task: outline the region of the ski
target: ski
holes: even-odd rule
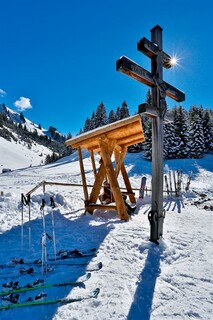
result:
[[[87,251],[83,252],[77,249],[71,250],[72,251],[66,250],[60,250],[57,254],[56,260],[61,260],[69,258],[76,258],[85,257],[96,256],[97,254],[97,250],[96,248],[92,248]],[[42,260],[40,259],[36,259],[33,261],[26,261],[22,258],[18,258],[16,257],[12,259],[10,263],[6,264],[0,264],[0,267],[3,268],[14,268],[14,266],[23,265],[42,265]],[[51,258],[51,257],[47,260],[51,261],[55,261],[55,258]]]
[[[15,293],[20,293],[35,290],[49,288],[55,287],[70,286],[81,286],[85,282],[91,277],[91,273],[88,273],[78,281],[72,281],[63,283],[47,284],[35,285],[31,285],[29,284],[24,287],[18,287],[14,289],[7,291],[2,291],[0,292],[0,296],[2,296]]]
[[[170,191],[171,197],[172,195],[172,183],[171,170],[169,170],[169,179]]]
[[[4,306],[0,306],[0,310],[4,310],[21,307],[26,307],[43,305],[54,304],[68,304],[70,303],[82,301],[88,299],[97,298],[101,289],[97,288],[95,290],[88,294],[84,296],[80,296],[75,298],[64,298],[48,300],[32,301],[20,303],[14,303]]]
[[[144,194],[146,183],[146,178],[144,175],[141,180],[141,186],[139,192],[139,198],[143,199],[144,198]]]
[[[186,184],[185,191],[188,191],[189,189],[190,184],[191,182],[192,176],[192,172],[190,172],[188,176]]]
[[[176,174],[174,170],[173,172],[173,177],[174,181],[175,193],[177,197],[177,187],[176,178]]]
[[[9,278],[11,279],[15,279],[23,275],[32,275],[41,274],[41,270],[34,270],[31,266],[29,269],[23,268],[20,269],[18,274],[17,272],[15,273],[11,272],[3,273],[0,274],[1,278],[5,279]],[[88,265],[88,263],[82,263],[76,264],[70,263],[56,262],[58,263],[51,266],[47,266],[47,270],[44,270],[44,273],[47,273],[52,272],[62,266],[70,266],[83,267]],[[103,266],[102,262],[97,263],[89,267],[87,267],[85,271],[88,272],[99,271],[102,267]]]
[[[168,182],[167,175],[164,176],[165,180],[165,183],[166,187],[167,195],[169,195],[169,186]]]
[[[71,251],[63,250],[60,254],[58,253],[56,258],[48,258],[48,261],[52,261],[68,259],[77,258],[81,258],[95,256],[97,255],[97,253],[96,249],[92,249],[92,250],[86,252],[82,252],[79,250],[76,249]]]

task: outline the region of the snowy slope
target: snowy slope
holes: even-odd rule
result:
[[[46,200],[45,214],[46,232],[52,236],[52,210],[50,206],[50,196],[54,197],[56,205],[54,210],[56,241],[57,250],[64,248],[86,250],[90,248],[98,248],[98,255],[93,258],[72,259],[76,262],[84,261],[90,265],[102,261],[104,266],[100,271],[94,272],[84,287],[65,287],[42,290],[48,294],[48,299],[56,297],[74,297],[99,287],[100,293],[98,298],[62,306],[54,305],[0,311],[0,319],[35,319],[74,320],[78,319],[91,320],[125,319],[132,320],[169,320],[196,319],[211,320],[213,312],[213,287],[212,272],[213,268],[212,245],[213,211],[209,210],[213,203],[213,191],[212,154],[200,160],[170,160],[165,163],[165,171],[183,169],[183,183],[185,187],[188,172],[193,170],[193,178],[189,192],[185,192],[178,198],[165,195],[164,202],[166,213],[164,228],[164,236],[159,246],[149,242],[149,223],[147,217],[150,207],[151,196],[147,193],[143,200],[137,199],[137,213],[127,222],[119,221],[115,212],[106,212],[96,211],[93,216],[84,213],[83,191],[81,187],[47,186],[44,195],[41,187],[31,197],[31,222],[29,225],[29,208],[24,206],[23,250],[21,247],[22,239],[20,194],[26,193],[42,180],[81,184],[81,178],[77,154],[75,153],[51,165],[27,168],[0,175],[0,254],[0,264],[7,264],[14,256],[23,257],[28,261],[37,258],[41,258],[42,251],[41,247],[42,221],[40,206],[43,198]],[[34,281],[37,277],[44,278],[46,283],[61,282],[77,279],[86,272],[85,267],[62,266],[45,276],[41,274],[16,278],[22,285]],[[125,161],[133,187],[138,189],[142,175],[146,175],[149,188],[151,179],[151,163],[142,160],[142,154],[128,154]],[[15,266],[11,268],[1,268],[1,284],[10,281],[19,268]],[[88,153],[84,152],[84,162],[88,185],[92,184],[94,180]],[[53,257],[54,248],[53,243],[47,241],[47,253]],[[26,300],[29,296],[34,297],[38,292],[20,294],[20,301]]]
[[[12,131],[13,136],[19,141],[15,142],[12,138],[11,141],[9,141],[1,137],[0,138],[0,171],[1,173],[3,168],[9,168],[12,170],[20,168],[25,168],[30,166],[41,165],[45,163],[45,159],[48,154],[52,154],[53,151],[46,147],[37,143],[38,142],[33,142],[32,146],[29,150],[28,144],[23,141]],[[13,110],[0,104],[0,113],[6,114],[9,119],[15,123],[24,125],[27,131],[32,132],[36,131],[39,136],[47,136],[53,140],[49,131],[45,129],[26,118],[24,124],[20,118],[20,113]],[[12,130],[7,128],[10,132]],[[61,135],[58,131],[56,132]]]
[[[52,154],[52,151],[50,149],[35,142],[34,142],[30,150],[27,145],[27,144],[20,140],[18,142],[5,140],[4,138],[0,137],[0,174],[3,168],[10,168],[11,170],[29,167],[30,166],[40,165],[44,164],[45,160],[47,154]]]

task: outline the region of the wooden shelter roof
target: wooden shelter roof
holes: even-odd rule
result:
[[[88,150],[92,150],[98,152],[100,148],[99,143],[99,139],[107,139],[116,141],[116,145],[122,147],[126,147],[145,141],[144,137],[143,130],[141,122],[141,118],[138,114],[115,122],[96,129],[90,131],[73,138],[66,141],[66,146],[71,146],[74,148],[80,147]]]

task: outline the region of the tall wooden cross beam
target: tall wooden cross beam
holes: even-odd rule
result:
[[[164,212],[163,207],[163,124],[167,107],[165,98],[168,96],[176,101],[180,102],[185,100],[185,94],[181,91],[169,84],[163,80],[163,67],[168,69],[172,67],[172,60],[171,56],[164,52],[162,48],[162,33],[163,29],[157,24],[151,31],[151,41],[150,41],[144,37],[137,43],[137,49],[151,59],[151,72],[146,70],[127,57],[123,56],[116,62],[116,70],[125,74],[152,88],[152,105],[147,104],[147,103],[139,105],[139,113],[143,113],[152,118],[152,206],[148,217],[150,222],[150,241],[157,243],[163,233]]]

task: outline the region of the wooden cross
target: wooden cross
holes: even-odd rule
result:
[[[157,24],[151,31],[151,41],[150,41],[144,37],[137,43],[137,49],[151,59],[151,72],[146,70],[127,57],[123,56],[116,62],[116,70],[125,74],[152,88],[152,105],[146,104],[139,105],[139,113],[143,113],[152,118],[152,206],[149,215],[150,227],[150,240],[153,242],[158,243],[159,238],[163,235],[163,223],[164,219],[163,200],[163,125],[167,108],[165,97],[167,96],[178,102],[184,101],[186,97],[184,93],[163,80],[163,67],[168,69],[172,67],[171,56],[166,53],[162,50],[162,33],[163,29]]]

